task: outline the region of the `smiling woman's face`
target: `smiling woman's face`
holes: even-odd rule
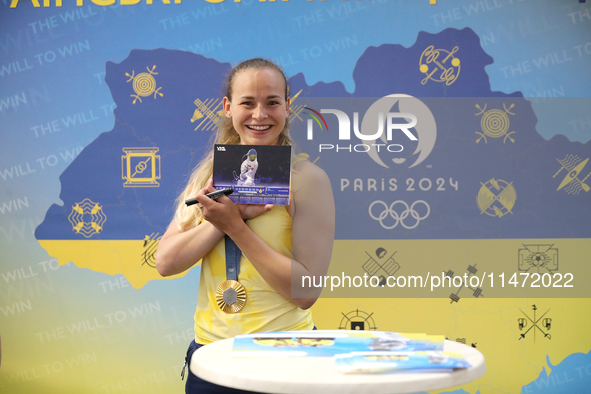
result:
[[[232,98],[224,97],[223,105],[226,116],[231,117],[233,125],[240,137],[240,143],[244,145],[272,145],[277,144],[279,136],[284,128],[289,114],[289,99],[285,99],[286,88],[284,79],[280,73],[270,68],[250,68],[239,72],[234,78],[232,85]]]

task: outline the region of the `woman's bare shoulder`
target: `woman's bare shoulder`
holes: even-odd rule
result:
[[[294,164],[294,182],[319,183],[325,183],[329,181],[328,176],[325,171],[315,164],[307,160],[301,160]],[[302,185],[298,185],[299,187],[304,186]]]

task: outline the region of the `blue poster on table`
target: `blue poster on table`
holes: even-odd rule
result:
[[[470,368],[471,366],[463,357],[461,354],[438,351],[418,351],[414,352],[355,352],[347,354],[336,355],[335,360],[338,372],[347,373],[370,373],[397,372],[395,371],[406,372],[451,372],[456,369]]]
[[[306,330],[294,332],[274,332],[239,335],[234,338],[232,350],[232,357],[303,357],[307,356],[322,357],[330,357],[339,354],[348,354],[354,352],[443,351],[444,336],[438,335],[429,335],[422,333],[402,333],[375,331],[371,332],[350,330]]]

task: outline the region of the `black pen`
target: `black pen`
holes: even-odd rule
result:
[[[230,187],[206,194],[204,195],[211,199],[216,199],[220,197],[225,195],[229,195],[233,193],[233,189],[234,188]],[[186,200],[185,201],[186,206],[197,204],[198,202],[195,198],[191,198]]]

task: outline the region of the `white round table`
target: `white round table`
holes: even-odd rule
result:
[[[476,379],[484,374],[486,369],[483,355],[476,349],[460,343],[445,340],[444,351],[459,353],[471,364],[471,368],[445,373],[403,373],[365,374],[344,374],[337,371],[335,360],[331,357],[230,357],[233,343],[233,337],[206,345],[194,352],[190,365],[191,372],[203,379],[223,386],[264,393],[314,393],[339,394],[369,392],[377,394],[384,393],[409,393],[436,390],[463,384]]]

